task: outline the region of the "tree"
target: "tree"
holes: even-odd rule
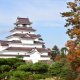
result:
[[[49,73],[54,76],[56,77],[61,79],[60,80],[75,80],[76,76],[77,76],[75,72],[73,72],[71,68],[69,67],[71,67],[69,63],[67,61],[61,60],[59,61],[58,61],[54,63],[49,66]],[[59,80],[59,79],[58,79],[58,80]]]
[[[66,55],[68,51],[67,47],[63,47],[62,49],[61,47],[60,53],[62,57],[66,57],[64,56]]]
[[[73,2],[69,2],[68,1],[67,6],[70,10],[71,11],[61,13],[62,17],[66,17],[66,22],[65,27],[67,27],[67,32],[66,32],[70,38],[72,40],[68,40],[66,44],[66,45],[68,48],[69,53],[68,51],[69,54],[67,56],[68,62],[69,60],[71,65],[72,71],[73,69],[75,73],[76,71],[79,72],[80,72],[80,64],[79,60],[76,60],[80,58],[80,7],[77,3]],[[74,80],[73,78],[72,80]]]
[[[51,60],[52,58],[54,60],[57,54],[58,56],[60,53],[59,48],[55,45],[52,49]]]
[[[64,12],[60,14],[62,14],[62,17],[66,17],[67,19],[66,18],[66,23],[65,27],[69,28],[68,29],[66,33],[68,34],[71,39],[72,40],[67,41],[67,44],[66,45],[69,49],[69,53],[74,54],[75,54],[76,59],[78,57],[80,57],[80,6],[79,6],[74,2],[69,2],[67,3],[68,7],[68,8],[72,9],[68,12]]]

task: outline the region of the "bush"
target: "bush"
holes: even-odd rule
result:
[[[48,72],[48,68],[49,66],[47,64],[40,62],[33,64],[31,68],[34,73],[47,73]]]
[[[56,76],[60,75],[60,74],[62,70],[62,66],[63,68],[64,64],[60,62],[56,62],[54,63],[51,65],[50,65],[49,69],[49,73],[52,75]]]
[[[12,66],[15,68],[19,67],[21,65],[25,64],[25,62],[17,62]]]
[[[0,58],[0,65],[7,65],[6,60],[7,59]]]
[[[28,63],[27,64],[19,65],[21,66],[17,67],[17,70],[26,71],[30,71],[31,69],[32,64]]]
[[[8,65],[2,65],[0,66],[0,70],[3,74],[3,72],[7,72],[10,71],[11,67]]]
[[[18,80],[18,78],[12,76],[9,80]]]
[[[10,76],[10,72],[7,72],[0,74],[0,80],[3,80],[1,79],[5,80],[5,78],[9,78]]]
[[[27,73],[23,71],[13,71],[12,75],[10,75],[19,80],[24,80],[29,77],[30,73]]]
[[[42,74],[33,74],[33,79],[36,80],[41,79],[45,79],[45,76]]]
[[[18,62],[23,62],[23,60],[16,58],[8,58],[7,60],[6,58],[7,65],[12,66],[14,65]]]

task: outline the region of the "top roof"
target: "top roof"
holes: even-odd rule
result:
[[[29,25],[32,23],[29,21],[29,18],[22,18],[18,17],[16,23],[15,22],[16,26],[18,24]]]

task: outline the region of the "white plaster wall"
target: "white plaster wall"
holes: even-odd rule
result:
[[[33,63],[35,63],[39,61],[40,60],[50,60],[50,57],[41,57],[39,52],[37,51],[35,51],[35,52],[31,54],[29,58],[25,57],[24,56],[23,60],[32,60]]]
[[[40,60],[50,60],[50,57],[43,57],[39,56],[42,55],[37,51],[33,51],[33,53],[32,54],[28,53],[25,51],[5,51],[1,54],[6,55],[10,55],[8,56],[0,56],[0,58],[15,58],[16,56],[17,55],[26,55],[24,54],[29,55],[31,56],[29,57],[24,56],[23,59],[24,60],[32,60],[33,63],[35,63],[39,61]],[[10,56],[11,54],[12,56]],[[13,56],[14,54],[15,56]]]
[[[23,39],[25,40],[21,40],[22,44],[33,44],[34,41],[33,40]]]
[[[30,55],[30,58],[34,64],[35,63],[38,62],[39,58],[40,60],[40,55],[36,50],[36,52]]]
[[[20,40],[20,38],[18,37],[11,37],[6,40],[10,41],[15,40]]]
[[[16,56],[0,56],[0,58],[16,58]]]
[[[31,60],[31,58],[29,57],[23,57],[23,60]]]
[[[11,43],[10,42],[9,47],[24,47],[35,48],[35,47],[38,48],[42,48],[42,44],[25,44],[17,43],[19,44],[15,43]]]
[[[40,60],[50,60],[50,57],[40,57],[39,61]]]
[[[49,54],[46,52],[44,52],[40,55],[45,55],[45,56]]]
[[[30,54],[26,51],[4,51],[0,54],[9,55],[26,55],[24,54],[28,55]]]
[[[34,34],[34,32],[28,31],[23,31],[23,34],[27,34],[26,33],[30,34]]]
[[[20,34],[24,34],[29,33],[30,34],[34,34],[34,32],[30,31],[24,31],[20,30],[19,32],[18,30],[11,33],[14,34],[18,34],[16,33]]]
[[[39,41],[38,37],[37,39],[36,37],[35,41]]]
[[[23,32],[21,31],[15,31],[11,33],[14,34],[18,33],[19,34]]]

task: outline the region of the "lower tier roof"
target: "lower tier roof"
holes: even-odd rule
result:
[[[10,47],[5,50],[14,51],[31,51],[35,49],[39,52],[49,52],[49,50],[44,48],[29,48],[17,47]]]

